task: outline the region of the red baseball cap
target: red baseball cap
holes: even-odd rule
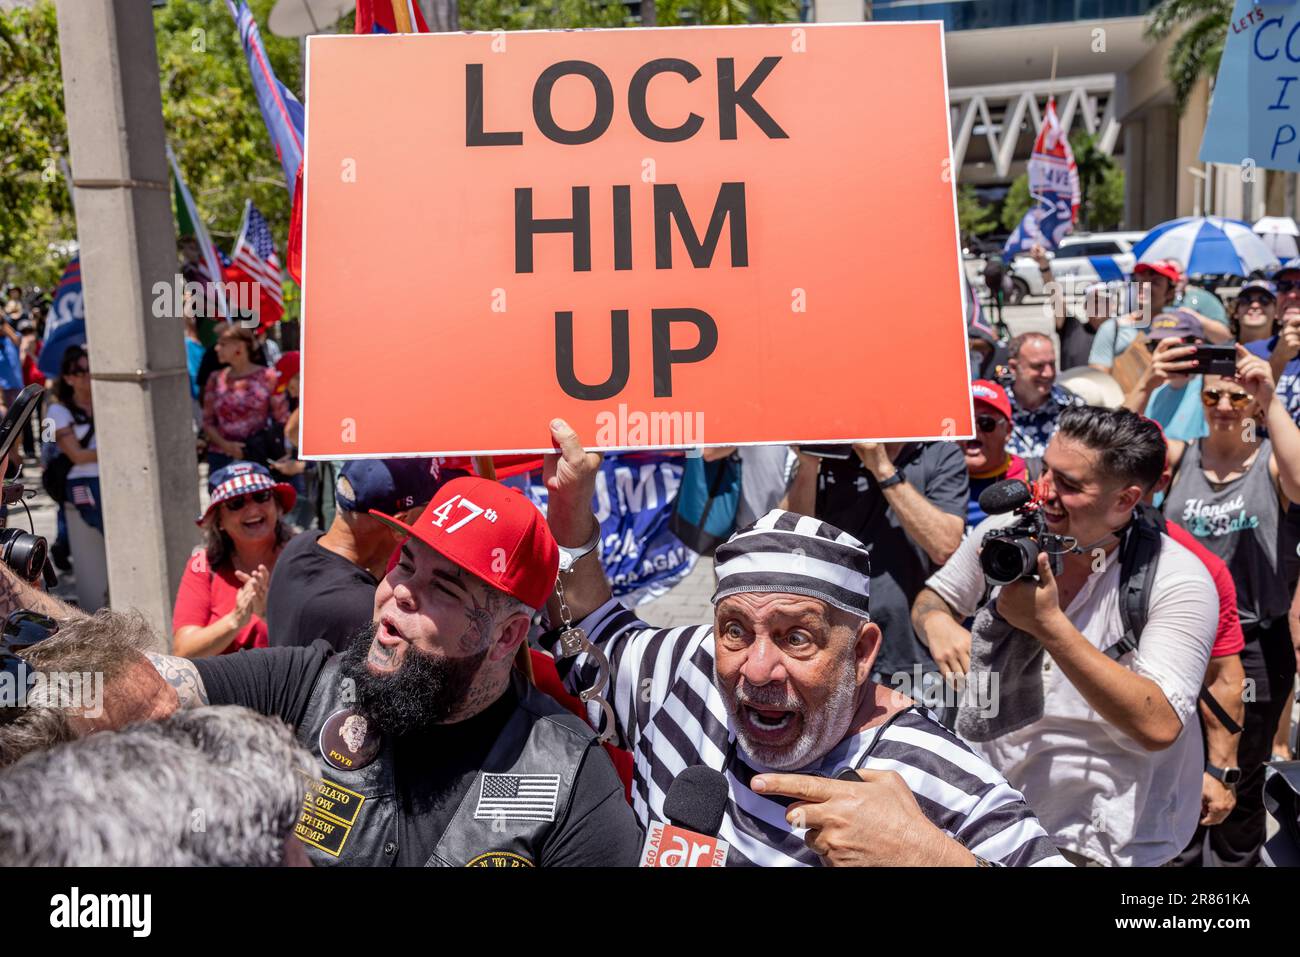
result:
[[[277,375],[277,386],[275,390],[277,394],[284,391],[290,379],[299,374],[300,368],[300,351],[294,350],[283,353],[280,359],[276,363],[275,368]]]
[[[425,543],[451,561],[496,588],[535,608],[544,606],[554,586],[559,568],[559,548],[539,509],[519,491],[482,477],[460,477],[445,483],[412,526],[372,509],[371,515]]]
[[[992,381],[980,379],[972,381],[972,395],[974,403],[986,405],[1001,415],[1009,421],[1012,417],[1012,413],[1010,401],[1003,387]]]
[[[1163,276],[1172,282],[1177,283],[1183,278],[1180,268],[1170,260],[1160,260],[1155,262],[1139,262],[1134,269],[1134,277],[1143,272],[1153,272]]]

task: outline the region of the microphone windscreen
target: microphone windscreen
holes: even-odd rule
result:
[[[702,766],[693,766],[687,768],[672,781],[666,794],[664,804],[664,815],[671,824],[709,836],[717,836],[727,805],[729,787],[725,776],[718,771]]]
[[[992,484],[979,495],[979,506],[987,514],[991,515],[1005,513],[1021,507],[1030,502],[1032,498],[1032,492],[1027,483],[1018,479],[1011,479]]]

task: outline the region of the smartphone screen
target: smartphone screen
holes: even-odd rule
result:
[[[1218,345],[1205,344],[1197,346],[1192,358],[1196,363],[1193,372],[1204,374],[1229,376],[1234,374],[1236,370],[1236,351],[1233,343]]]

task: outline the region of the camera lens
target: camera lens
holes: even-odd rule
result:
[[[984,544],[980,556],[981,566],[987,579],[996,585],[1006,585],[1030,574],[1036,567],[1039,546],[1033,539],[1026,537],[999,537],[987,540]]]
[[[42,573],[46,559],[47,543],[43,537],[24,532],[18,529],[0,529],[0,559],[25,581],[34,582]]]

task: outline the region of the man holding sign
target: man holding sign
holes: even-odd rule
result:
[[[905,697],[868,679],[882,636],[869,616],[869,559],[861,542],[818,520],[777,509],[736,534],[718,550],[715,623],[682,629],[654,630],[611,596],[596,555],[584,555],[559,575],[565,607],[553,600],[547,610],[552,622],[572,620],[609,659],[613,731],[634,756],[633,806],[643,827],[663,819],[666,792],[677,768],[704,765],[726,775],[730,791],[718,836],[729,845],[727,865],[814,866],[819,864],[1052,865],[1065,864],[1021,797],[996,772]],[[590,540],[597,523],[590,506],[600,456],[585,452],[576,433],[560,419],[551,429],[559,454],[547,457],[548,521],[560,545],[575,548]],[[601,665],[591,654],[557,662],[566,685],[576,692],[594,682]],[[541,639],[560,647],[568,629],[562,626]],[[846,768],[861,780],[825,780]],[[603,721],[601,710],[591,706],[592,721]]]

